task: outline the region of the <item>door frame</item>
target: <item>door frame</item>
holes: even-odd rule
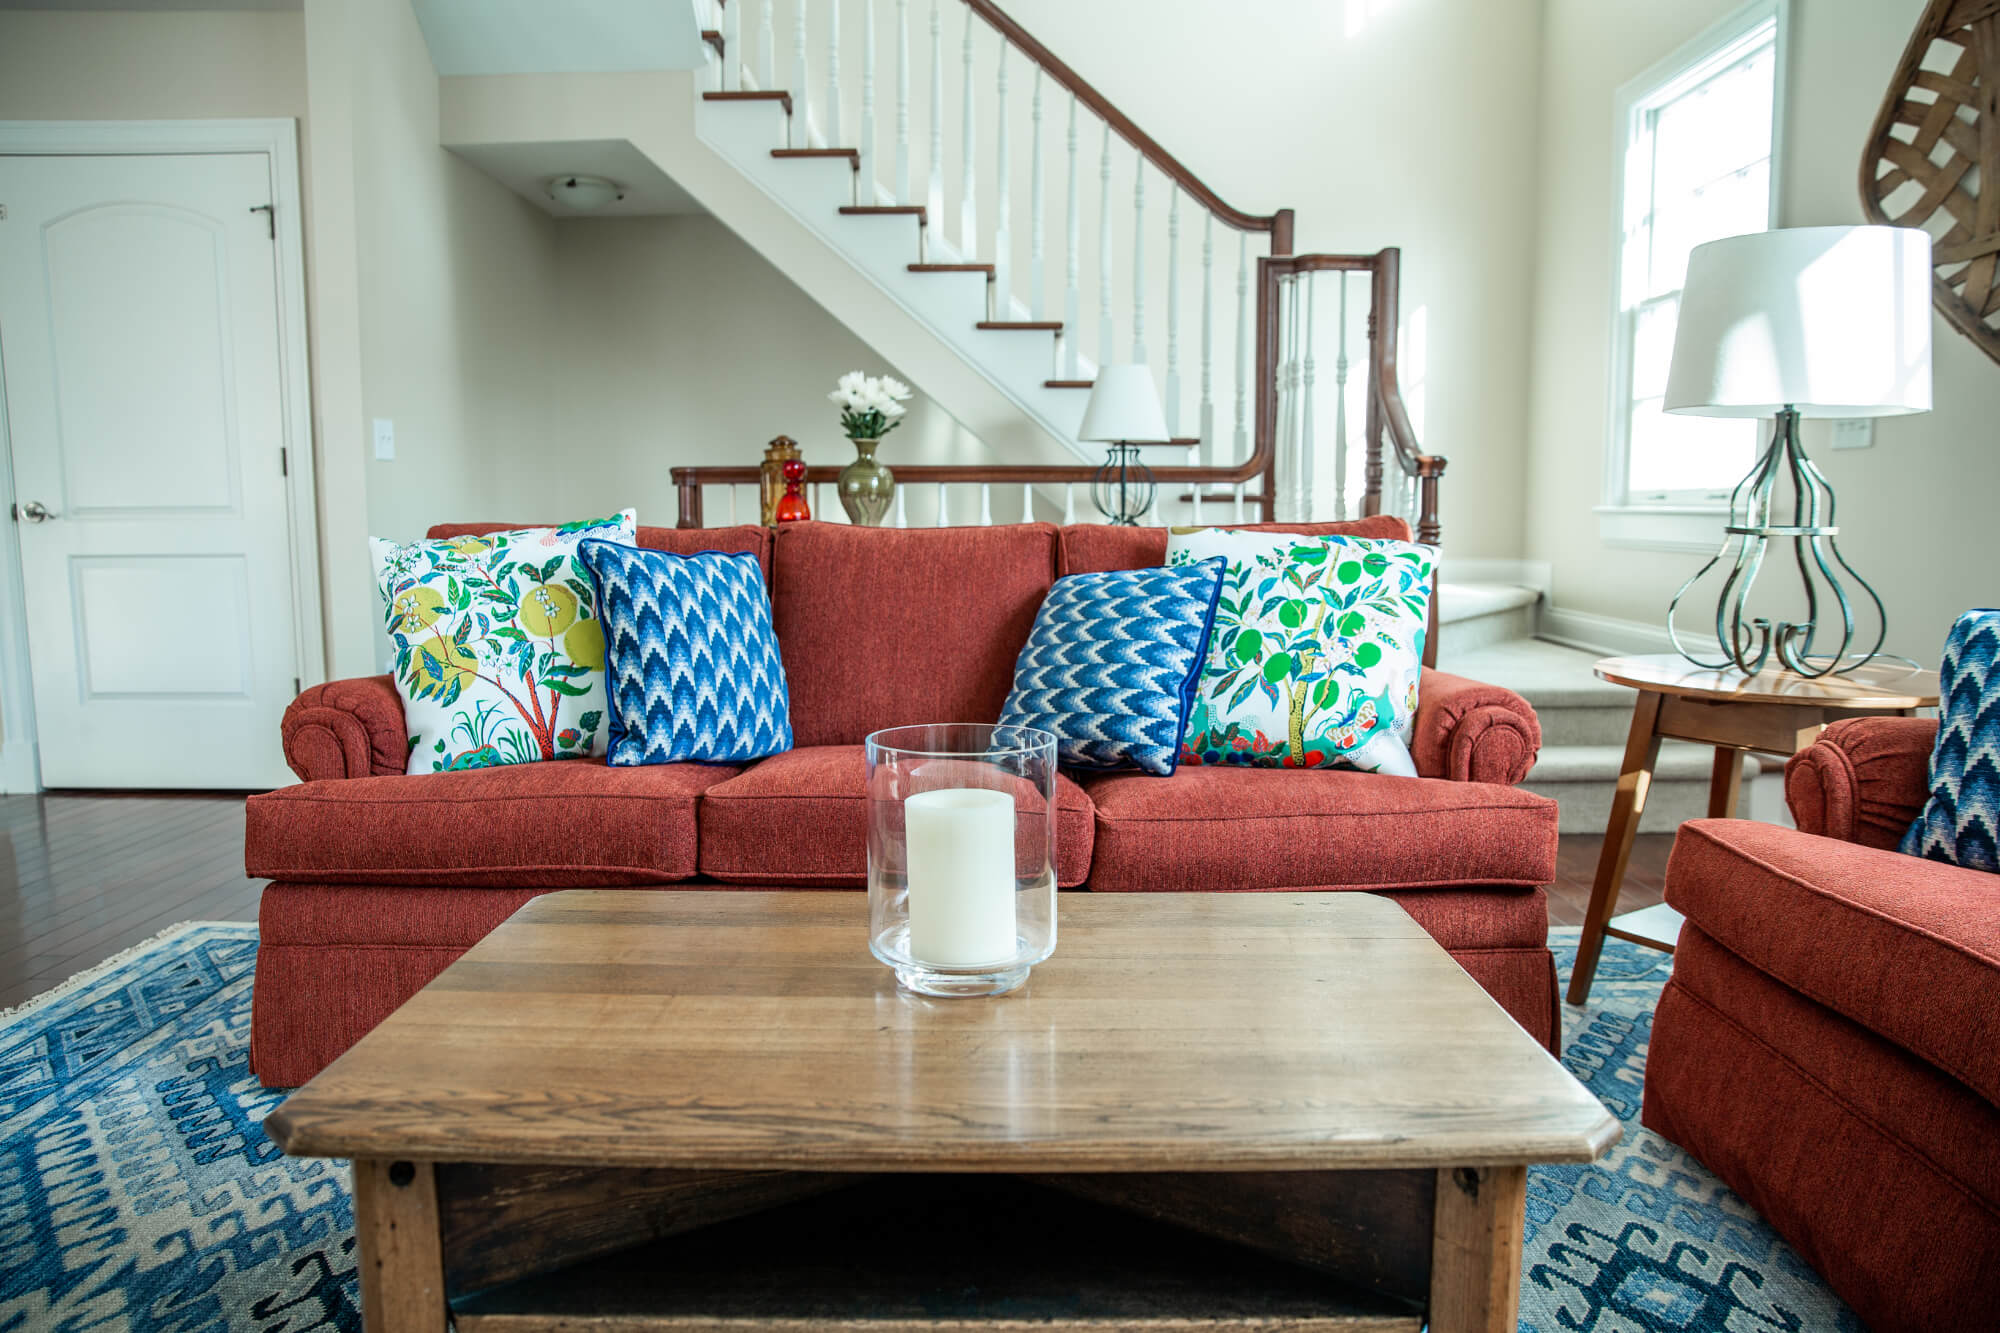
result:
[[[279,374],[294,622],[294,656],[301,685],[319,684],[325,677],[324,629],[322,620],[304,249],[297,122],[291,118],[118,121],[0,121],[0,156],[57,156],[264,153],[269,167],[273,215]],[[0,364],[0,520],[7,530],[0,544],[0,687],[0,794],[38,792],[41,788],[19,541],[19,524],[6,516],[15,500],[7,420],[4,364]]]

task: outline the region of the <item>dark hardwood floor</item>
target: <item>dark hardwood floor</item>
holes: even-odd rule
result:
[[[244,804],[242,796],[97,793],[0,797],[0,1008],[11,1007],[181,920],[254,921],[261,881],[245,878],[242,867]],[[1568,834],[1561,839],[1557,883],[1550,888],[1549,911],[1552,924],[1581,925],[1602,838]],[[1670,836],[1640,837],[1626,878],[1622,905],[1628,910],[1659,902]]]

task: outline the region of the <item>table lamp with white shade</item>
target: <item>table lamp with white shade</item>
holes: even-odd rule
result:
[[[1881,599],[1839,553],[1833,489],[1801,447],[1797,424],[1802,417],[1859,418],[1923,412],[1931,408],[1931,238],[1921,230],[1883,226],[1835,226],[1776,230],[1727,238],[1699,246],[1690,255],[1663,406],[1668,413],[1775,420],[1771,443],[1732,493],[1726,534],[1717,554],[1683,585],[1670,606],[1667,626],[1677,649],[1698,666],[1755,673],[1771,661],[1807,677],[1851,671],[1878,654],[1887,632]],[[1791,539],[1804,588],[1805,614],[1797,622],[1746,616],[1746,601],[1772,539]],[[1703,576],[1729,558],[1735,554],[1716,606],[1714,629],[1721,660],[1705,660],[1684,646],[1673,620],[1680,601]],[[1867,653],[1852,653],[1856,624],[1843,574],[1875,604],[1878,631]],[[1829,593],[1841,619],[1838,647],[1821,619]],[[1789,516],[1778,490],[1790,489]]]
[[[1094,502],[1112,525],[1133,526],[1151,508],[1156,492],[1156,481],[1150,469],[1139,458],[1138,445],[1170,442],[1171,437],[1153,376],[1146,365],[1113,365],[1099,368],[1078,433],[1079,440],[1109,444],[1107,459],[1095,476],[1092,491]]]

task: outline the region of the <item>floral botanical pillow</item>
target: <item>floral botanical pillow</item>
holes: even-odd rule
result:
[[[549,528],[534,528],[400,544],[374,538],[370,541],[389,634],[395,647],[394,676],[403,698],[411,748],[407,772],[414,774],[604,754],[606,747],[605,643],[593,585],[576,547],[587,536],[633,544],[636,534],[635,512],[629,508],[612,517]]]
[[[1346,767],[1416,777],[1408,746],[1415,716],[1436,550],[1397,540],[1206,529],[1174,529],[1169,537],[1167,564],[1183,566],[1222,555],[1228,562],[1195,705],[1182,741],[1182,763],[1278,767]]]

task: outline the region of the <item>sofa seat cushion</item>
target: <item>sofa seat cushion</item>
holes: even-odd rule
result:
[[[763,760],[705,793],[701,805],[699,872],[722,882],[799,887],[857,888],[866,886],[867,805],[865,752],[860,744],[801,748]],[[1057,882],[1064,888],[1082,884],[1091,868],[1093,832],[1091,801],[1068,776],[1057,775]]]
[[[1668,868],[1668,901],[1706,935],[1765,974],[1958,1078],[1990,1103],[2000,1103],[2000,972],[2000,876],[1881,851],[1762,823],[1702,819],[1683,824]]]
[[[1084,777],[1084,786],[1097,810],[1090,888],[1096,891],[1188,891],[1477,886],[1539,886],[1554,880],[1557,831],[1555,802],[1515,788],[1480,783],[1401,778],[1347,770],[1298,770],[1184,766],[1171,778],[1118,774]]]
[[[305,783],[249,798],[244,862],[251,877],[323,883],[456,887],[572,887],[672,883],[696,874],[696,803],[701,792],[735,774],[732,767],[682,764],[612,769],[601,760],[578,759],[442,774],[367,777]]]

